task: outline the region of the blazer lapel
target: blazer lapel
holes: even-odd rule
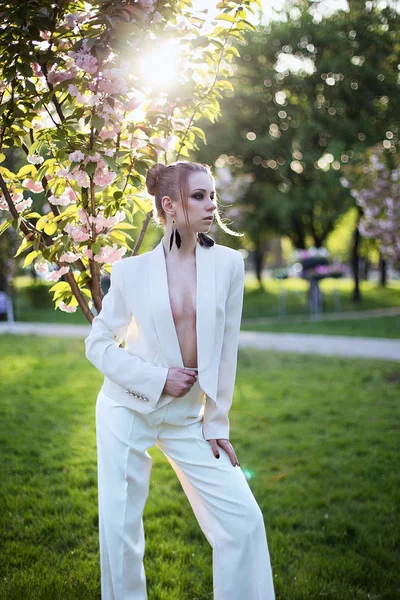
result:
[[[162,354],[168,366],[173,367],[184,367],[183,361],[169,298],[167,272],[164,251],[161,240],[157,246],[150,253],[149,269],[150,289],[150,304]],[[214,247],[206,248],[197,243],[196,250],[197,291],[196,300],[196,319],[198,364],[199,372],[205,369],[211,360],[214,340],[216,313],[215,266],[214,253]]]

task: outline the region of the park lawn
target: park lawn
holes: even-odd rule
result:
[[[285,289],[286,299],[286,315],[288,319],[293,315],[303,315],[307,317],[309,313],[307,306],[307,282],[297,278],[280,281],[273,279],[263,279],[264,290],[260,290],[256,279],[251,276],[246,278],[243,311],[243,318],[253,318],[278,317],[279,296]],[[384,288],[373,282],[361,282],[362,302],[356,304],[351,301],[352,283],[350,279],[337,280],[328,279],[321,282],[320,287],[323,292],[324,302],[323,312],[328,313],[348,311],[367,310],[400,306],[400,281],[392,281]],[[54,308],[51,292],[39,308],[32,307],[25,296],[24,289],[32,280],[27,276],[18,276],[15,281],[16,292],[15,311],[15,320],[26,322],[40,322],[74,324],[87,324],[87,321],[79,309],[74,313],[66,313]],[[50,289],[55,282],[46,282]],[[336,288],[338,304],[333,292]]]
[[[292,278],[280,281],[275,279],[263,279],[263,289],[259,288],[258,282],[254,276],[249,275],[246,279],[243,312],[243,318],[277,317],[285,314],[288,318],[292,315],[309,315],[307,300],[308,282],[299,278]],[[353,283],[351,279],[326,279],[319,283],[323,298],[323,313],[337,313],[379,309],[400,306],[400,281],[390,281],[386,287],[382,287],[378,283],[370,281],[360,281],[360,287],[362,298],[361,302],[355,304],[352,300]],[[278,307],[281,303],[281,313]]]
[[[399,552],[400,473],[398,467],[400,410],[400,363],[357,359],[320,357],[240,349],[234,403],[230,413],[232,441],[243,470],[264,515],[278,600],[349,600],[366,599],[393,600],[399,596],[400,559]],[[100,600],[94,406],[103,376],[85,359],[83,340],[2,335],[0,341],[2,496],[0,598],[10,600]],[[200,529],[173,470],[157,447],[149,449],[154,461],[149,498],[145,510],[146,549],[145,562],[149,600],[212,600],[211,549]]]
[[[400,338],[400,315],[388,316],[346,319],[297,322],[289,320],[276,320],[265,323],[261,321],[258,323],[247,323],[243,320],[241,328],[244,331],[254,331],[265,332],[311,334],[334,335],[354,336],[378,338],[391,338],[396,339]]]

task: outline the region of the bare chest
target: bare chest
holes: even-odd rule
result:
[[[196,267],[194,261],[186,265],[167,265],[167,276],[171,309],[176,327],[183,323],[195,320],[196,314]]]

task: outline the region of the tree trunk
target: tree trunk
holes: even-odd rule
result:
[[[367,256],[364,260],[364,280],[368,282],[370,270],[371,265],[370,261],[368,257]]]
[[[387,263],[386,259],[381,256],[383,255],[380,255],[379,259],[380,279],[380,285],[382,286],[386,286],[387,284]]]
[[[260,286],[261,288],[262,286],[262,274],[264,263],[264,252],[261,248],[256,248],[254,251],[254,263],[256,276],[259,282]]]
[[[359,223],[360,213],[357,222],[353,235],[353,242],[351,262],[353,276],[354,286],[352,296],[352,301],[357,303],[361,302],[360,279],[360,264],[359,249],[361,236],[360,235],[358,227]]]

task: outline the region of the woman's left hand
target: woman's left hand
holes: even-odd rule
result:
[[[213,453],[216,458],[219,458],[219,453],[218,446],[220,446],[228,455],[230,459],[233,466],[241,466],[236,456],[236,454],[229,440],[230,439],[210,439],[206,441],[208,441],[211,445]]]

